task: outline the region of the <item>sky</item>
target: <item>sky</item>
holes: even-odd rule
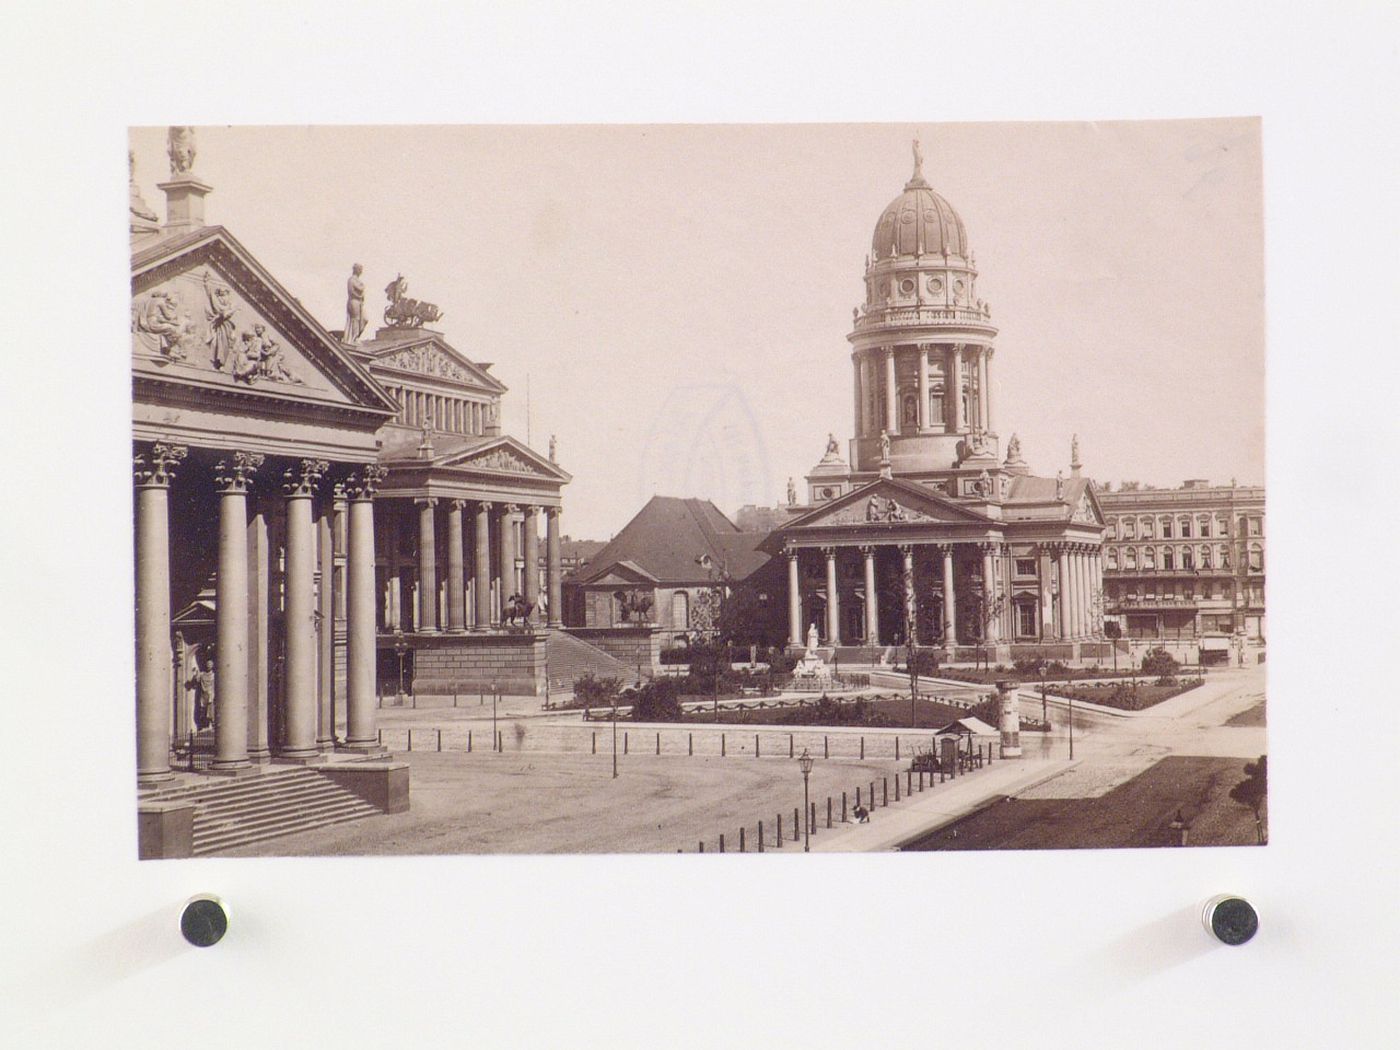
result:
[[[746,503],[773,504],[819,460],[829,431],[844,443],[853,429],[849,329],[875,221],[911,175],[911,139],[922,140],[925,176],[961,215],[980,268],[978,290],[999,329],[991,383],[1002,446],[1014,431],[1033,470],[1050,475],[1068,467],[1071,434],[1078,434],[1086,474],[1100,481],[1173,486],[1188,478],[1261,483],[1264,479],[1263,225],[1259,123],[1245,119],[1075,123],[200,127],[195,173],[212,185],[205,221],[225,226],[329,329],[343,327],[345,280],[354,261],[364,264],[371,323],[383,310],[385,284],[402,272],[411,296],[439,304],[445,315],[433,328],[509,386],[502,415],[506,430],[540,450],[557,434],[560,462],[575,477],[564,493],[564,530],[575,537],[609,538],[654,494],[709,498],[729,514]],[[164,212],[156,183],[168,176],[164,128],[135,128],[136,178],[148,203]]]

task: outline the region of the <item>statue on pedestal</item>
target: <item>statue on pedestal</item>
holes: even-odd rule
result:
[[[812,622],[809,626],[806,638],[806,647],[809,651],[818,648],[819,642],[818,630],[816,624]]]
[[[361,277],[363,270],[362,264],[356,263],[352,265],[352,273],[347,282],[346,322],[343,337],[345,342],[354,343],[359,339],[366,327],[364,312],[365,285]]]
[[[192,171],[196,155],[195,129],[191,126],[169,126],[167,138],[167,152],[170,162],[171,178],[177,178],[188,175]]]

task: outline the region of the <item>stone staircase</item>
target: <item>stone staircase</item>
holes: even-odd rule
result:
[[[196,806],[193,823],[193,855],[208,855],[266,839],[381,814],[378,808],[309,767],[295,767],[224,781],[168,788],[140,794],[141,801],[193,802]]]
[[[554,692],[568,691],[578,677],[590,673],[600,678],[616,677],[622,679],[625,685],[633,683],[637,676],[635,667],[630,667],[604,651],[564,631],[551,629],[547,633],[546,641],[549,672],[549,691]]]

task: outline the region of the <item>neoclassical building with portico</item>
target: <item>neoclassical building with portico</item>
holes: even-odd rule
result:
[[[403,650],[411,654],[414,690],[544,692],[549,629],[559,623],[561,491],[571,478],[553,459],[501,431],[502,382],[423,324],[440,316],[433,306],[410,299],[402,275],[387,286],[383,325],[367,336],[360,266],[350,276],[345,330],[325,329],[228,229],[204,222],[208,186],[195,173],[194,129],[173,128],[169,138],[171,177],[159,185],[167,204],[164,222],[145,202],[132,174],[130,206],[138,783],[148,788],[171,779],[174,748],[209,745],[201,771],[236,775],[272,762],[319,763],[332,754],[379,755],[376,708]]]
[[[769,536],[764,549],[786,558],[789,645],[803,648],[809,625],[815,625],[824,646],[868,648],[915,642],[963,659],[975,645],[1007,659],[1024,650],[1073,657],[1095,653],[1102,638],[1102,514],[1073,440],[1068,476],[1036,477],[1024,461],[1014,433],[1001,451],[991,379],[996,334],[989,305],[977,296],[977,265],[962,218],[927,182],[917,142],[912,177],[877,219],[864,274],[865,301],[853,311],[851,346],[855,428],[846,459],[833,436],[822,459],[807,476],[806,504],[798,507],[795,486],[789,489],[789,518]]]

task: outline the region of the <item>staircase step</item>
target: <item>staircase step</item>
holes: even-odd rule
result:
[[[350,814],[323,820],[304,828],[276,829],[260,833],[251,834],[228,840],[221,839],[196,846],[192,851],[195,855],[203,855],[217,850],[239,847],[305,830],[313,830],[364,818],[369,815],[377,815],[377,810],[369,814]]]
[[[324,802],[338,802],[345,796],[332,785],[332,791],[315,790],[294,794],[261,797],[244,803],[231,803],[218,806],[199,806],[195,820],[196,828],[202,820],[219,820],[254,819],[262,815],[278,812],[290,808],[307,807]]]
[[[230,821],[212,820],[196,824],[194,831],[197,841],[207,835],[213,836],[246,830],[251,831],[272,827],[310,822],[313,827],[319,816],[356,811],[366,814],[377,814],[379,810],[365,803],[349,803],[338,801],[314,806],[264,814],[246,819]]]

